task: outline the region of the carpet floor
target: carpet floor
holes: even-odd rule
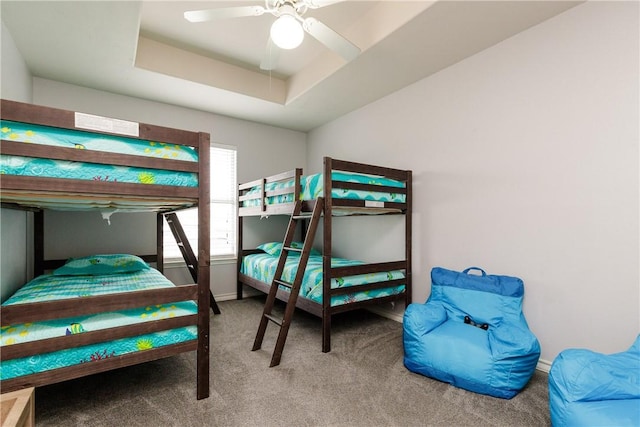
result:
[[[525,389],[511,400],[505,400],[473,393],[410,372],[403,366],[402,324],[366,311],[357,311],[334,316],[332,323],[332,352],[321,353],[321,324],[319,319],[300,311],[296,311],[280,366],[268,368],[277,332],[275,325],[269,325],[262,349],[253,353],[251,349],[265,298],[255,297],[237,301],[220,302],[221,315],[211,316],[211,365],[210,398],[196,400],[195,354],[185,354],[36,389],[36,424],[40,426],[368,426],[549,426],[547,374],[537,371]]]

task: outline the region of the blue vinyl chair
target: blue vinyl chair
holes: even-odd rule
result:
[[[482,270],[472,267],[460,273],[437,267],[431,271],[432,286],[430,295],[425,304],[410,304],[405,311],[403,325],[404,363],[409,370],[478,393],[509,399],[516,395],[529,381],[535,370],[540,354],[539,341],[529,329],[522,311],[524,288],[523,281],[515,277],[488,275]],[[468,273],[472,270],[479,270],[481,275]]]
[[[553,362],[549,374],[549,404],[552,425],[556,427],[569,426],[640,426],[640,334],[633,345],[626,351],[610,355],[599,353],[586,349],[568,349],[561,352]]]

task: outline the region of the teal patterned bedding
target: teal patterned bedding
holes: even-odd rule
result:
[[[272,282],[278,262],[278,256],[266,254],[252,254],[244,257],[242,261],[241,273],[268,284]],[[323,285],[322,287],[323,274],[322,256],[315,256],[311,255],[304,274],[300,292],[300,296],[322,304]],[[335,306],[392,295],[397,295],[404,291],[406,285],[398,285],[387,288],[365,291],[356,291],[347,294],[332,296],[331,301],[331,306]],[[331,279],[331,289],[354,286],[386,280],[401,279],[405,275],[400,271],[390,271],[381,273],[374,273]],[[297,270],[299,256],[291,255],[287,258],[282,277],[284,281],[293,282]],[[332,267],[354,266],[363,264],[364,262],[339,258],[332,258]],[[280,287],[284,290],[288,288]]]
[[[405,194],[401,193],[385,192],[375,192],[346,189],[332,188],[332,198],[344,199],[365,200],[383,202],[392,202],[405,203]],[[405,188],[406,184],[404,182],[387,178],[369,175],[336,171],[332,171],[332,178],[334,181],[362,183],[400,188]],[[324,184],[323,173],[301,177],[301,189],[300,200],[313,200],[324,195]],[[266,184],[265,191],[271,191],[286,188],[292,188],[295,182],[292,178],[291,180],[275,182]],[[293,195],[290,193],[271,197],[267,197],[267,204],[287,203],[293,201]],[[255,199],[243,202],[242,206],[256,206],[260,205],[260,199]],[[255,187],[245,194],[255,194],[260,192],[260,187]]]
[[[87,132],[2,120],[0,124],[1,135],[3,140],[26,143],[132,155],[197,162],[197,152],[190,147]],[[188,172],[171,171],[68,161],[5,155],[0,155],[0,174],[89,180],[194,187],[198,185],[197,174]]]
[[[152,305],[128,310],[13,325],[3,325],[0,329],[0,348],[10,345],[56,337],[61,337],[86,332],[168,318],[196,314],[197,306],[192,300],[159,305]],[[171,330],[132,337],[16,359],[1,361],[0,379],[4,380],[16,377],[103,359],[186,341],[197,339],[197,329],[194,325]],[[170,287],[176,286],[154,268],[127,273],[100,275],[57,276],[50,274],[40,276],[29,282],[8,299],[2,306],[25,303],[56,300],[139,290]]]

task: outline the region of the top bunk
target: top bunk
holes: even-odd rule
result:
[[[334,159],[326,156],[323,161],[323,173],[304,176],[301,167],[239,185],[239,216],[290,215],[296,200],[303,200],[303,211],[311,211],[317,198],[321,197],[325,199],[325,214],[334,216],[351,215],[405,214],[411,211],[412,195],[412,171],[404,170]]]
[[[166,212],[198,205],[200,200],[209,201],[209,134],[175,129],[6,100],[1,100],[0,111],[1,130],[0,155],[0,199],[3,207],[27,209],[83,210]]]

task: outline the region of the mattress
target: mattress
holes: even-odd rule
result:
[[[386,191],[379,192],[336,188],[332,188],[332,197],[339,199],[366,200],[368,201],[404,203],[406,198],[405,193],[397,193]],[[337,181],[376,185],[406,189],[406,184],[401,181],[382,177],[363,174],[334,171],[332,173],[332,180]],[[323,173],[312,175],[302,176],[300,180],[301,188],[300,200],[313,200],[324,195],[324,182]],[[280,181],[266,184],[265,191],[270,191],[291,188],[295,185],[295,179],[290,180]],[[271,204],[286,203],[293,202],[293,193],[289,193],[271,197],[267,197],[266,203]],[[243,202],[242,207],[257,206],[261,204],[260,200],[253,199]],[[247,195],[259,193],[261,191],[259,186],[251,189],[246,193]]]
[[[72,211],[100,210],[106,215],[116,212],[143,212],[172,210],[194,206],[194,199],[170,197],[165,198],[160,196],[146,197],[141,196],[137,197],[130,196],[81,194],[66,192],[62,194],[58,192],[11,190],[2,190],[0,195],[2,200],[25,206],[36,206],[46,209]]]
[[[313,301],[322,305],[323,283],[323,265],[322,256],[310,255],[305,272],[299,296]],[[245,256],[242,261],[241,273],[266,283],[272,283],[278,262],[279,256],[259,253]],[[405,289],[405,285],[397,285],[386,288],[363,291],[356,291],[346,294],[331,296],[331,306],[335,306],[387,296],[401,294]],[[403,271],[395,271],[372,273],[346,277],[332,278],[331,283],[331,289],[355,286],[387,280],[391,280],[404,278]],[[293,282],[298,268],[298,256],[290,255],[286,261],[282,277],[283,281]],[[342,267],[360,265],[365,264],[360,261],[337,258],[332,258],[331,267]],[[284,291],[289,289],[281,286]]]
[[[50,338],[70,335],[156,320],[188,315],[197,314],[197,306],[192,300],[172,303],[146,306],[133,309],[68,318],[2,326],[0,330],[0,347]],[[16,359],[1,361],[0,379],[4,380],[16,377],[74,365],[197,339],[197,329],[194,325],[165,331],[99,343]],[[150,269],[115,274],[60,276],[49,274],[39,276],[22,287],[1,306],[74,298],[140,290],[171,287],[176,286],[156,270]]]
[[[32,144],[132,155],[194,162],[198,161],[197,153],[191,147],[117,136],[108,135],[2,120],[0,124],[0,129],[3,140]],[[7,155],[0,155],[0,174],[88,180],[163,185],[187,187],[198,187],[197,173],[108,165],[102,164]]]

